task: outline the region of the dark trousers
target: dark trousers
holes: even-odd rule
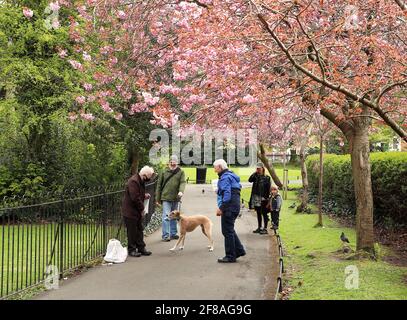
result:
[[[236,233],[234,227],[235,221],[239,214],[240,210],[240,197],[237,193],[237,195],[232,195],[232,203],[222,212],[221,221],[222,235],[223,233],[224,239],[226,257],[234,261],[238,255],[245,253],[245,249],[241,243],[239,238]]]
[[[255,209],[257,214],[258,225],[258,228],[261,229],[262,221],[263,218],[264,224],[264,229],[266,229],[267,228],[269,219],[268,218],[267,209],[263,205],[258,207],[256,205]]]
[[[279,226],[279,216],[280,212],[278,211],[274,211],[274,209],[271,213],[271,217],[273,225],[277,227]]]
[[[132,219],[127,217],[123,217],[127,232],[128,244],[128,251],[129,253],[135,251],[136,251],[137,248],[139,252],[144,250],[146,245],[145,244],[143,239],[144,235],[143,234],[143,230],[142,219]]]

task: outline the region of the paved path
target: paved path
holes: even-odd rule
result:
[[[257,226],[257,221],[253,213],[244,210],[241,218],[236,221],[236,230],[247,252],[246,256],[238,259],[238,263],[230,264],[217,264],[217,257],[224,257],[224,249],[223,238],[220,228],[220,220],[215,214],[216,204],[215,195],[210,185],[187,185],[181,210],[187,215],[204,214],[210,217],[214,223],[213,234],[215,241],[215,251],[210,253],[207,249],[207,240],[198,228],[187,236],[185,242],[185,250],[174,253],[167,250],[174,245],[173,241],[166,243],[161,241],[161,229],[145,239],[148,249],[154,253],[150,256],[137,258],[129,257],[125,263],[111,266],[98,266],[63,282],[58,290],[47,291],[39,295],[36,299],[177,299],[181,300],[204,299],[273,299],[276,286],[277,260],[277,249],[274,236],[253,234],[252,230]],[[206,193],[201,194],[204,188]]]

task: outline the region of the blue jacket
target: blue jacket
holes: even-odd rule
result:
[[[218,186],[217,184],[218,189],[217,193],[218,195],[217,200],[219,209],[223,210],[230,202],[232,198],[232,189],[241,189],[240,178],[236,174],[229,170],[223,170],[219,175]]]

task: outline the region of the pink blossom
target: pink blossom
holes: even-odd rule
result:
[[[170,93],[174,95],[176,95],[180,93],[181,89],[177,87],[175,87],[171,85],[167,85],[163,84],[164,85],[161,85],[159,90],[161,94],[165,94]]]
[[[183,81],[187,79],[186,75],[185,74],[181,74],[177,72],[174,72],[173,74],[174,80],[179,81]]]
[[[118,60],[117,57],[113,57],[109,59],[110,63],[113,65],[117,64]]]
[[[66,57],[67,55],[67,51],[65,50],[59,50],[58,53],[59,57],[62,58]]]
[[[237,109],[236,116],[240,117],[244,115],[242,111],[242,110],[239,109],[238,111]]]
[[[131,106],[131,110],[130,110],[132,114],[139,112],[147,111],[148,107],[146,103],[137,103],[132,105]]]
[[[51,2],[49,5],[50,9],[53,11],[58,11],[60,9],[60,5],[59,5],[58,1],[54,2]]]
[[[51,25],[53,29],[58,29],[60,26],[59,20],[58,19],[54,19],[53,18],[52,23]]]
[[[82,70],[83,68],[81,63],[77,61],[73,60],[68,60],[72,67],[77,70]]]
[[[188,99],[188,100],[191,104],[195,104],[200,103],[204,101],[206,96],[204,94],[198,95],[193,95],[195,94],[191,95]]]
[[[126,13],[124,11],[120,10],[119,10],[117,15],[119,19],[125,19],[126,17]]]
[[[78,115],[74,113],[70,113],[68,117],[71,122],[74,122],[78,117]]]
[[[88,83],[84,83],[86,84],[83,84],[84,89],[87,91],[91,91],[93,88],[92,84]]]
[[[153,106],[159,102],[159,97],[153,97],[150,93],[144,92],[143,91],[142,95],[146,104],[150,106]]]
[[[160,59],[157,61],[157,65],[160,67],[163,67],[165,64],[165,60],[164,59]]]
[[[100,52],[103,54],[108,54],[108,53],[113,51],[113,48],[112,47],[107,45],[108,46],[105,46],[101,48],[100,47]]]
[[[256,100],[252,95],[248,94],[247,95],[243,97],[243,102],[247,104],[251,104],[256,102]]]
[[[86,52],[83,52],[83,59],[86,61],[91,61],[92,60],[90,55]]]
[[[33,11],[30,9],[26,7],[24,7],[23,10],[23,15],[28,18],[31,18],[33,15]]]
[[[192,106],[192,104],[190,103],[186,103],[181,106],[183,107],[181,107],[184,112],[189,112]]]
[[[93,121],[95,118],[92,113],[81,113],[81,115],[80,115],[84,120],[89,121]]]
[[[104,111],[108,113],[114,112],[113,111],[113,110],[110,106],[109,102],[105,101],[101,101],[100,103],[103,110]]]
[[[76,97],[75,101],[79,104],[82,105],[86,102],[86,98],[83,96],[80,96]]]

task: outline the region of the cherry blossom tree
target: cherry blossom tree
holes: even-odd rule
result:
[[[153,123],[168,127],[180,120],[184,127],[223,127],[258,128],[261,133],[260,141],[273,140],[273,144],[285,143],[289,135],[285,129],[293,117],[298,117],[303,111],[318,112],[343,132],[350,145],[357,209],[357,248],[373,251],[373,206],[370,173],[368,133],[373,119],[389,126],[407,142],[405,127],[407,70],[406,45],[406,7],[403,1],[366,0],[342,1],[282,1],[238,0],[172,1],[158,0],[129,2],[118,0],[102,1],[88,0],[77,8],[83,20],[81,26],[72,20],[71,38],[78,43],[78,50],[83,52],[83,62],[72,61],[72,67],[79,69],[83,67],[93,72],[93,88],[82,108],[96,107],[108,113],[133,115],[140,112],[151,112]]]

